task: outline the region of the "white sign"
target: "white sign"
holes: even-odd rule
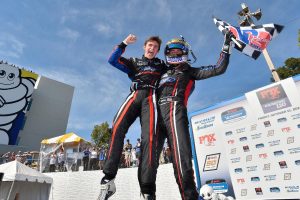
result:
[[[284,80],[247,93],[244,97],[212,107],[204,112],[199,111],[190,115],[190,117],[197,156],[200,173],[201,184],[210,183],[214,180],[225,181],[228,185],[228,195],[235,196],[229,193],[232,186],[236,199],[294,199],[300,197],[299,185],[300,155],[300,82],[295,83],[293,78]]]

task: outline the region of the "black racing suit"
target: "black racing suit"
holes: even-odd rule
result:
[[[138,171],[138,177],[141,188],[141,192],[150,194],[155,191],[156,168],[155,165],[155,154],[156,150],[154,146],[157,115],[156,96],[155,88],[157,87],[162,73],[166,66],[163,61],[157,58],[149,59],[143,56],[141,59],[135,58],[127,59],[121,56],[125,50],[126,46],[123,42],[119,45],[118,45],[112,53],[109,59],[109,63],[127,74],[132,81],[131,92],[126,99],[115,116],[112,125],[112,133],[108,152],[103,171],[106,177],[114,178],[116,176],[123,147],[125,135],[137,117],[140,117],[141,129],[141,158]]]
[[[159,115],[158,120],[159,124],[157,134],[158,138],[157,147],[159,156],[164,143],[165,138],[167,138],[172,154],[174,172],[177,183],[179,187],[180,193],[183,200],[195,200],[199,198],[194,179],[194,173],[192,163],[192,155],[188,124],[187,109],[188,96],[191,94],[194,88],[195,80],[199,80],[204,79],[224,73],[227,68],[229,61],[229,53],[222,52],[216,65],[197,68],[192,67],[186,63],[176,66],[170,65],[167,73],[163,74],[157,91],[158,101],[158,111]]]

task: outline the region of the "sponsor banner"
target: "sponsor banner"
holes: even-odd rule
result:
[[[228,103],[222,103],[221,106],[215,106],[210,109],[206,108],[204,112],[200,112],[190,115],[191,128],[196,150],[200,173],[201,184],[218,179],[224,179],[228,186],[228,191],[231,191],[231,186],[234,190],[234,195],[228,194],[238,199],[244,200],[259,199],[294,199],[300,196],[298,175],[300,167],[300,161],[299,157],[300,153],[300,81],[296,83],[290,78],[247,93],[244,98],[240,98],[236,101],[228,101]],[[220,194],[226,190],[219,186],[219,190]]]
[[[223,137],[220,135],[226,133],[222,130],[215,129],[222,121],[220,115],[215,115],[215,112],[211,112],[204,115],[199,115],[192,117],[191,122],[192,126],[191,129],[193,133],[195,146],[196,155],[198,162],[200,177],[201,185],[208,184],[212,186],[217,193],[222,193],[227,196],[234,196],[234,194],[229,172],[228,164],[226,156],[223,145]],[[233,118],[229,119],[230,115],[227,115],[227,121],[233,120]],[[233,132],[228,132],[227,135],[234,134]],[[230,143],[235,141],[229,141]]]

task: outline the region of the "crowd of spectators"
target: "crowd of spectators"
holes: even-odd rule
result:
[[[17,160],[17,161],[22,163],[32,168],[36,168],[38,164],[38,156],[39,152],[31,152],[27,151],[27,152],[18,151],[16,152],[7,152],[1,155],[0,156],[0,164],[3,164],[12,161]]]
[[[139,165],[141,153],[141,142],[139,137],[134,147],[132,144],[131,144],[129,139],[127,139],[123,149],[120,165],[119,167],[122,168],[132,167],[136,167]],[[166,144],[165,146],[164,146],[160,156],[159,163],[160,164],[162,164],[171,163],[172,161],[171,151],[167,143]]]
[[[94,170],[102,170],[107,154],[108,148],[103,146],[99,148],[93,147],[87,147],[78,153],[82,156],[77,159],[69,166],[72,171],[78,171],[81,165],[83,171]],[[125,144],[123,150],[120,163],[118,168],[123,168],[136,167],[139,165],[141,154],[141,142],[139,137],[136,143],[134,146],[131,144],[129,139],[127,139]],[[4,154],[0,155],[0,164],[16,160],[30,167],[38,170],[39,166],[39,159],[38,161],[39,152],[23,152],[19,151],[17,152],[8,152]],[[68,161],[69,157],[62,147],[58,151],[52,152],[47,155],[46,163],[47,167],[42,172],[63,172],[68,171]],[[172,158],[170,149],[168,145],[166,144],[160,156],[159,164],[163,164],[172,162]]]

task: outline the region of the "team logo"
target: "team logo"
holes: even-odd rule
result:
[[[146,72],[146,71],[149,72],[153,72],[157,70],[156,68],[149,66],[144,66],[140,68],[141,71]]]
[[[159,87],[164,84],[167,83],[172,83],[176,82],[176,78],[168,76],[167,72],[166,74],[164,74],[161,78],[159,85]]]
[[[216,141],[215,134],[213,133],[211,134],[209,134],[202,136],[199,137],[200,144],[205,144],[207,146],[214,146],[215,144],[214,142]]]
[[[277,156],[275,157],[280,156],[284,155],[284,152],[281,150],[277,150],[279,151],[275,151],[273,152],[274,156]]]
[[[228,140],[227,143],[230,144],[234,144],[236,142],[232,139],[230,140]]]
[[[266,170],[270,170],[271,164],[272,163],[268,163],[264,164],[263,170],[268,171]]]
[[[243,146],[244,153],[245,152],[249,152],[250,150],[248,145],[247,145]]]
[[[271,125],[270,121],[265,121],[264,124],[265,127],[270,127]]]
[[[279,193],[280,191],[279,187],[271,187],[270,190],[271,193]]]
[[[232,131],[228,131],[224,133],[226,134],[224,135],[229,136],[233,134]]]
[[[224,180],[226,179],[214,179],[206,181],[206,185],[207,184],[212,187],[215,192],[218,193],[226,193],[228,190],[228,183]]]
[[[197,130],[206,129],[204,128],[212,127],[213,125],[214,119],[215,121],[215,116],[211,116],[213,117],[210,117],[203,119],[200,120],[195,122],[195,125],[197,125]]]
[[[268,157],[267,153],[261,153],[260,155],[259,153],[259,158],[263,159],[267,159]]]
[[[281,128],[281,131],[285,133],[289,133],[291,131],[291,127],[283,127],[285,128]]]
[[[252,161],[252,155],[247,155],[246,158],[246,162],[248,162]]]
[[[259,188],[255,188],[255,191],[257,195],[263,195],[262,188],[258,187]]]
[[[275,140],[268,142],[270,147],[279,145],[280,144],[280,140]]]
[[[236,133],[241,133],[245,132],[245,128],[238,128],[240,129],[236,129]]]
[[[241,196],[247,196],[247,189],[241,189]]]
[[[235,167],[234,172],[238,174],[243,172],[242,168],[236,168]]]
[[[269,88],[258,91],[256,94],[261,105],[264,113],[266,114],[267,113],[286,108],[291,106],[291,104],[281,84],[280,84]]]
[[[221,117],[222,120],[225,124],[228,123],[239,121],[246,118],[246,110],[242,107],[238,107],[236,108],[235,108],[222,112]]]
[[[264,177],[266,181],[269,181],[276,180],[276,175],[265,175]]]
[[[257,124],[253,124],[252,126],[251,124],[250,131],[253,131],[257,129]]]
[[[300,113],[295,114],[291,115],[291,116],[293,120],[298,119],[300,118]]]
[[[247,141],[247,137],[243,136],[245,137],[241,137],[238,139],[242,142]]]
[[[248,166],[247,169],[248,173],[249,172],[257,171],[257,166]]]
[[[294,137],[288,137],[287,140],[287,144],[295,143],[294,142]]]
[[[230,154],[236,154],[236,148],[232,148],[230,152]]]
[[[251,182],[259,182],[260,180],[260,178],[256,176],[255,177],[251,177]]]
[[[277,120],[278,123],[286,122],[287,120],[287,118],[283,117],[278,119]]]
[[[286,192],[299,192],[299,185],[293,185],[291,186],[285,186]]]
[[[263,133],[259,133],[255,134],[252,134],[251,137],[252,139],[256,139],[261,138],[262,134]]]
[[[274,135],[274,130],[268,130],[267,137],[275,136]]]
[[[233,163],[237,163],[240,162],[240,157],[236,157],[238,158],[231,158],[231,162]]]
[[[245,179],[243,178],[238,178],[237,181],[238,184],[244,184],[245,183]]]
[[[291,180],[291,173],[284,173],[284,180]]]
[[[280,168],[285,169],[283,168],[287,168],[287,166],[286,161],[280,161],[279,164]]]
[[[264,147],[264,144],[262,143],[258,143],[260,144],[256,144],[255,146],[258,150],[259,149]]]
[[[291,154],[295,154],[300,153],[300,147],[294,147],[296,148],[292,148],[288,149],[289,153]]]

